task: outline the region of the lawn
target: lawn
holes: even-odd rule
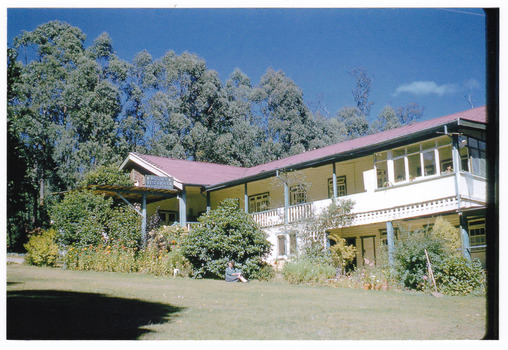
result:
[[[484,336],[486,317],[485,297],[448,297],[436,298],[422,293],[393,291],[367,291],[356,289],[289,285],[281,281],[272,282],[228,283],[216,280],[198,280],[137,274],[71,271],[54,268],[40,268],[21,265],[7,265],[7,339],[190,339],[194,340],[231,339],[287,340],[324,339],[337,340],[358,339],[480,339]]]

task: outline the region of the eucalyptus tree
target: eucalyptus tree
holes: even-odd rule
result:
[[[337,112],[335,117],[338,123],[344,125],[346,139],[352,139],[363,136],[367,135],[369,130],[369,124],[367,119],[361,112],[358,108],[354,107],[343,107]]]
[[[262,119],[262,124],[265,134],[265,145],[261,147],[265,151],[266,161],[300,153],[305,151],[311,149],[310,143],[320,136],[314,127],[315,122],[312,113],[306,105],[303,98],[303,93],[299,87],[288,77],[281,71],[274,71],[270,67],[261,78],[260,85],[254,92],[254,101],[258,104]]]
[[[69,154],[60,151],[63,144],[71,143],[74,148],[76,143],[70,142],[68,130],[73,128],[72,123],[67,122],[71,107],[66,93],[72,89],[69,85],[69,77],[79,64],[83,54],[83,44],[86,37],[79,29],[58,21],[54,21],[41,25],[31,32],[24,32],[14,40],[13,49],[18,53],[18,62],[21,66],[20,80],[17,86],[18,95],[16,100],[9,106],[13,114],[12,124],[13,128],[26,148],[26,153],[29,160],[30,168],[29,175],[40,194],[40,201],[44,198],[45,188],[71,184],[72,170],[64,170],[70,161]],[[65,159],[59,159],[56,155],[61,155]]]
[[[366,118],[369,117],[373,102],[369,101],[370,93],[373,79],[368,73],[366,69],[361,67],[357,67],[350,70],[350,74],[355,78],[355,87],[352,91],[353,96],[355,103],[356,108],[360,111],[360,114]]]
[[[424,107],[415,102],[413,102],[401,107],[396,108],[396,114],[399,121],[403,125],[410,124],[416,122],[422,118],[424,111]]]
[[[386,105],[383,109],[378,115],[371,125],[371,133],[375,133],[379,132],[393,129],[401,126],[402,125],[399,119],[396,114],[395,110],[389,105]]]
[[[214,149],[214,159],[220,163],[238,166],[251,166],[259,164],[259,147],[263,140],[263,133],[253,112],[252,94],[253,90],[250,79],[240,69],[236,68],[230,75],[223,88],[227,101],[225,105],[224,112],[226,116],[223,130],[216,139]]]

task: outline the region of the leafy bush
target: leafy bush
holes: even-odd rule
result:
[[[68,192],[62,201],[54,205],[51,211],[51,217],[54,227],[59,234],[59,243],[64,246],[71,246],[83,248],[91,246],[98,246],[105,243],[133,248],[138,246],[141,239],[141,217],[130,207],[120,205],[114,206],[113,200],[88,190]]]
[[[427,262],[425,252],[426,249],[433,266],[439,265],[447,253],[442,240],[435,236],[425,231],[419,231],[411,232],[402,230],[398,238],[394,243],[394,251],[395,269],[399,280],[405,287],[413,289],[423,289],[425,282],[424,278],[427,274]]]
[[[46,230],[37,229],[31,233],[29,240],[24,246],[27,251],[25,258],[25,260],[28,264],[38,266],[53,266],[57,260],[59,255],[58,246],[56,242],[56,231],[52,229]]]
[[[346,266],[349,262],[353,261],[356,256],[357,250],[355,246],[351,245],[346,245],[346,240],[337,234],[333,234],[328,237],[335,242],[330,248],[331,255],[332,259],[332,262],[335,267],[340,269],[340,271],[344,271]]]
[[[120,246],[125,246],[131,248],[139,247],[141,240],[141,217],[132,207],[123,205],[122,206],[118,206],[109,211],[109,215],[107,219],[105,230],[109,241]]]
[[[87,247],[91,245],[96,246],[102,243],[110,215],[112,200],[104,198],[104,196],[95,194],[93,192],[85,190],[86,191],[76,191],[67,193],[62,201],[56,204],[51,211],[51,217],[54,227],[59,234],[59,242],[65,246]]]
[[[444,245],[449,254],[460,254],[461,242],[459,229],[455,227],[441,216],[437,217],[431,231],[431,234],[443,242]]]
[[[85,175],[83,180],[79,185],[83,187],[89,185],[107,185],[128,186],[132,186],[134,182],[130,179],[129,174],[119,170],[117,166],[113,165],[107,166],[101,166],[90,172]]]
[[[335,276],[336,271],[334,267],[328,264],[320,264],[307,259],[300,259],[293,262],[289,262],[285,264],[282,270],[282,277],[288,282],[292,284],[321,284]]]
[[[437,285],[440,291],[445,294],[454,295],[483,294],[485,291],[485,275],[481,263],[477,260],[470,262],[467,258],[453,256],[447,258],[438,266],[436,266],[434,273]]]
[[[136,271],[136,248],[131,248],[123,246],[113,245],[98,245],[100,246],[77,247],[71,246],[66,252],[64,257],[65,267],[74,270],[89,270],[98,271],[121,272],[132,272]]]
[[[239,209],[237,202],[233,199],[225,199],[217,209],[212,210],[199,218],[200,224],[188,234],[182,245],[183,253],[189,260],[193,269],[192,273],[194,277],[202,278],[207,276],[224,277],[227,262],[231,260],[235,261],[235,265],[243,270],[247,277],[251,278],[263,267],[262,258],[268,254],[271,246],[266,237],[266,233],[259,228],[250,215]]]
[[[298,234],[301,244],[300,249],[302,258],[314,261],[319,264],[329,264],[333,263],[333,258],[331,253],[324,243],[328,238],[327,229],[334,227],[341,227],[347,224],[350,219],[350,214],[355,202],[349,199],[345,200],[334,201],[318,215],[313,215],[305,220],[301,225]]]

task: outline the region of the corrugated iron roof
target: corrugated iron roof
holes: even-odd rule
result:
[[[486,107],[484,106],[461,112],[404,126],[394,129],[350,140],[274,161],[249,168],[245,168],[211,163],[182,160],[134,153],[159,169],[169,174],[179,181],[185,184],[202,185],[206,186],[225,183],[231,181],[254,176],[267,172],[317,160],[361,149],[401,138],[413,134],[438,127],[460,119],[485,124],[487,123]]]

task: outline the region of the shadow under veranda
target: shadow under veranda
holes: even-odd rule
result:
[[[155,303],[132,299],[113,297],[102,294],[51,290],[21,290],[21,291],[7,291],[7,339],[14,340],[136,340],[142,335],[151,331],[142,327],[152,324],[157,324],[169,321],[184,309],[167,304]]]

